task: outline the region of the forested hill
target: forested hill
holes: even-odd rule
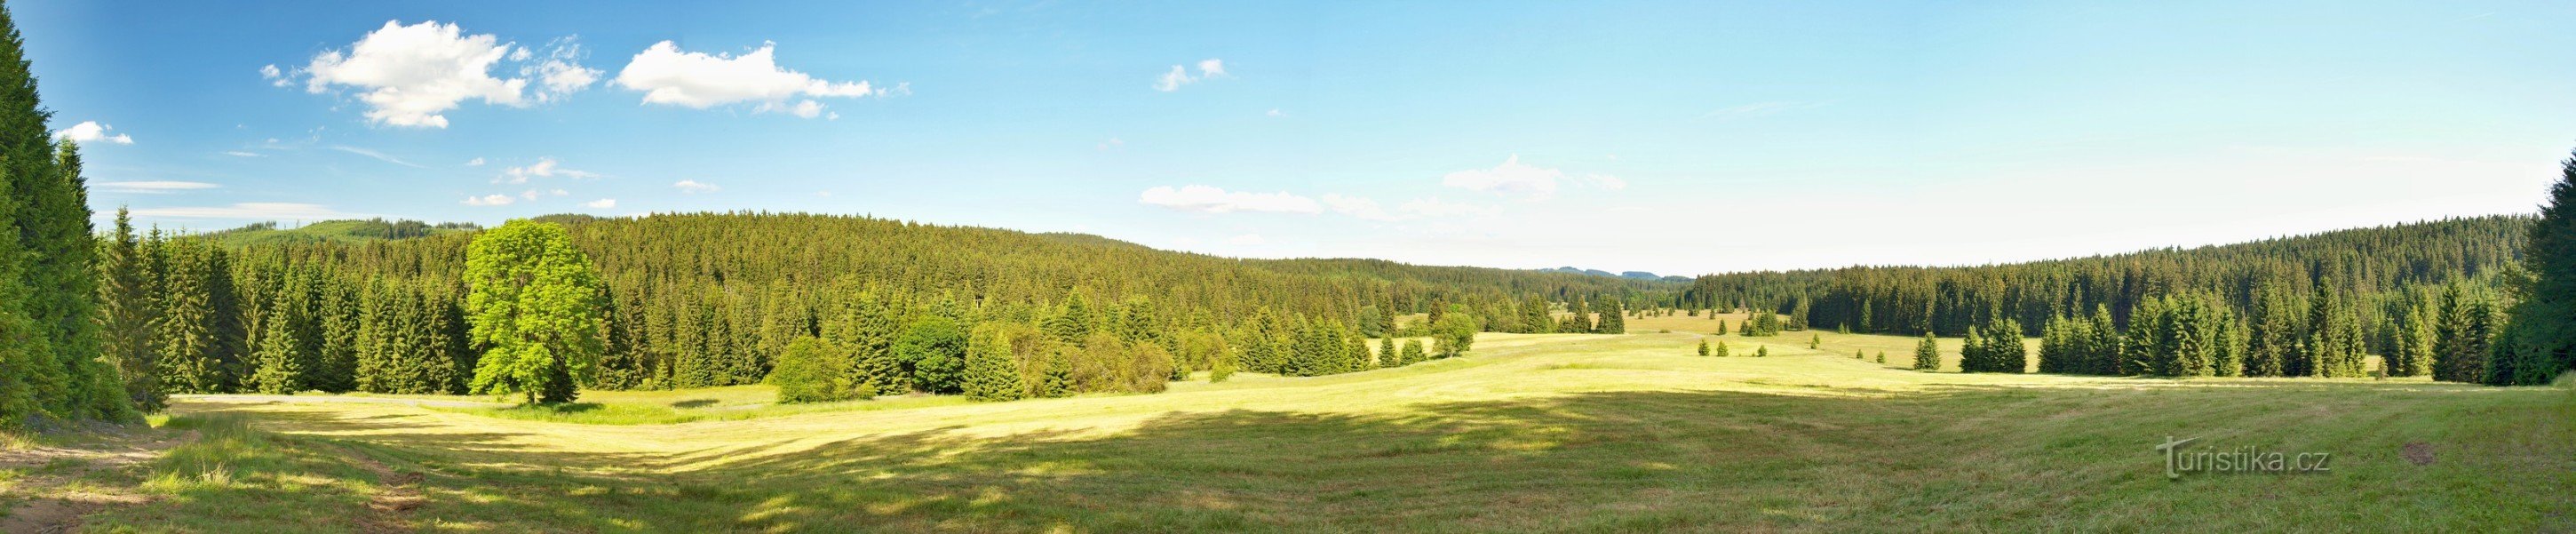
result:
[[[1352,318],[1371,306],[1384,313],[1421,313],[1438,303],[1480,305],[1542,296],[1555,301],[1615,295],[1640,299],[1662,299],[1683,286],[1679,283],[1488,268],[1420,266],[1366,259],[1247,260],[1161,250],[1085,234],[1040,234],[990,228],[934,225],[857,216],[753,213],[701,213],[615,219],[562,214],[539,219],[565,225],[581,248],[590,254],[617,293],[665,293],[723,287],[726,293],[785,291],[841,283],[928,300],[946,298],[964,302],[1048,304],[1076,290],[1099,302],[1144,297],[1173,310],[1208,311],[1221,322],[1265,306],[1284,313]],[[281,236],[349,225],[334,221],[292,230],[257,227],[208,234],[242,255],[241,262],[315,264],[331,271],[400,278],[455,279],[470,233],[416,225],[398,240]]]
[[[1800,311],[1818,328],[1849,328],[1856,331],[1919,334],[1927,328],[1951,336],[2000,315],[2016,320],[2033,336],[2051,316],[2087,314],[2097,306],[2108,307],[2125,324],[2130,309],[2152,296],[2195,292],[2217,297],[2243,311],[2253,311],[2265,300],[2294,301],[2314,293],[2320,283],[2330,294],[2354,299],[2365,323],[2381,324],[2388,315],[2422,303],[2429,287],[2459,281],[2481,289],[2494,287],[2496,276],[2517,263],[2535,218],[2528,215],[2496,215],[2352,229],[2226,245],[2148,250],[2123,254],[2011,264],[1962,267],[1865,267],[1702,276],[1680,295],[1686,306],[1734,306],[1775,307],[1796,317]]]

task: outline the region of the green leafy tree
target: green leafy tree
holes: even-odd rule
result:
[[[471,289],[466,303],[473,341],[487,348],[478,361],[471,386],[478,393],[523,395],[527,402],[561,403],[576,400],[575,381],[589,373],[601,350],[602,286],[586,255],[574,247],[561,225],[513,219],[500,227],[476,235],[467,250],[466,281]]]
[[[1472,348],[1474,337],[1479,329],[1476,319],[1463,313],[1449,313],[1433,325],[1436,354],[1438,358],[1450,358],[1462,356]]]
[[[869,397],[874,391],[849,382],[843,350],[832,346],[831,342],[817,337],[805,337],[790,342],[775,360],[774,369],[764,380],[777,388],[779,403],[804,403],[827,402]]]
[[[960,392],[967,347],[965,331],[949,318],[931,314],[916,321],[897,339],[893,350],[896,358],[910,370],[913,385],[925,392],[947,394]]]

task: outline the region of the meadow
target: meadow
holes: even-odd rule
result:
[[[2576,388],[2500,388],[2405,379],[2168,379],[1905,371],[1914,338],[1822,333],[1822,349],[1807,350],[1808,332],[1726,340],[1741,356],[1767,345],[1772,357],[1693,357],[1700,334],[1674,318],[1631,319],[1631,335],[1482,335],[1470,357],[1311,379],[1239,374],[1225,383],[1177,382],[1168,393],[981,403],[921,395],[816,405],[777,406],[764,386],[656,392],[589,392],[575,409],[480,407],[476,397],[340,396],[325,402],[225,395],[180,397],[154,438],[180,443],[156,460],[88,475],[75,491],[108,492],[124,486],[150,504],[102,506],[83,528],[111,532],[314,531],[1058,531],[1448,532],[2266,530],[2328,524],[2387,531],[2528,531],[2576,528],[2576,408]],[[2196,447],[2332,454],[2330,472],[2189,474],[2168,479],[2160,442],[2197,437]],[[1850,358],[1853,349],[1889,352],[1889,365]]]

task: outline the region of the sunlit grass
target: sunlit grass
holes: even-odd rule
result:
[[[668,392],[584,393],[589,411],[186,401],[171,425],[245,425],[253,431],[224,430],[155,467],[172,505],[113,512],[111,525],[139,526],[187,515],[194,531],[260,530],[277,525],[205,508],[265,498],[424,528],[467,531],[665,531],[932,530],[985,531],[1825,531],[2268,530],[2293,525],[2410,531],[2525,531],[2569,528],[2576,497],[2576,388],[2496,388],[2411,381],[2252,379],[2192,380],[1940,373],[1889,368],[1911,358],[1912,338],[1823,333],[1823,348],[1811,351],[1802,332],[1767,338],[1726,337],[1740,355],[1768,345],[1773,358],[1692,357],[1698,334],[1483,335],[1473,357],[1312,379],[1242,375],[1226,383],[1178,383],[1169,393],[985,403],[914,397],[794,407],[769,404],[761,386]],[[2167,481],[2152,446],[2169,436],[2199,437],[2213,445],[2337,453],[2334,474],[2201,476]],[[421,475],[419,509],[377,513],[350,501],[381,490],[351,456]],[[1851,359],[1850,351],[1889,347],[1890,366]],[[2415,443],[2440,458],[2420,466],[2398,454]]]

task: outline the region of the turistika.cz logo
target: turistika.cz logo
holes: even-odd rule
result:
[[[2197,442],[2200,438],[2176,439],[2170,436],[2154,449],[2164,454],[2165,472],[2170,479],[2178,479],[2187,473],[2323,473],[2331,471],[2331,453],[2267,451],[2251,446],[2228,449],[2184,450],[2187,445]]]

